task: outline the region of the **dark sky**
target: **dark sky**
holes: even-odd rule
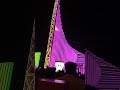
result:
[[[67,1],[61,3],[61,10],[63,25],[63,29],[64,29],[67,40],[71,40],[76,41],[80,43],[80,48],[86,48],[94,53],[98,56],[105,59],[105,60],[114,64],[118,66],[120,65],[119,63],[120,61],[118,60],[120,60],[118,51],[120,50],[119,45],[119,31],[120,27],[119,26],[119,22],[120,18],[119,17],[120,15],[118,11],[119,11],[119,6],[118,8],[117,2],[93,2],[85,2],[79,1],[81,2],[75,1],[77,2],[70,1],[70,3],[67,3]]]
[[[119,29],[120,29],[119,24],[120,19],[119,8],[118,2],[113,2],[115,1],[109,2],[111,1],[107,2],[102,1],[98,2],[91,2],[76,0],[61,0],[61,9],[63,29],[65,34],[66,38],[69,42],[72,41],[70,44],[72,46],[80,51],[84,50],[85,47],[98,56],[102,58],[105,58],[105,60],[114,64],[118,67],[120,63],[119,50],[120,50],[119,46],[119,40],[120,36]],[[1,3],[2,5],[0,9],[1,10],[0,17],[0,28],[1,26],[0,39],[1,43],[0,44],[0,62],[8,61],[12,61],[16,63],[15,64],[13,78],[12,82],[14,86],[14,90],[22,90],[22,88],[24,76],[29,50],[31,36],[31,32],[33,27],[33,19],[35,16],[36,20],[36,51],[41,51],[42,53],[42,59],[44,59],[47,43],[50,24],[54,2],[54,0],[38,0],[40,1],[35,3],[31,2],[24,2],[20,1],[13,2],[11,1],[6,3],[6,2]],[[73,41],[77,42],[79,42],[79,47],[75,46],[77,45],[73,43]],[[13,88],[10,89],[13,90]]]
[[[10,61],[15,63],[14,66],[12,81],[12,85],[13,85],[10,90],[22,90],[22,88],[24,77],[25,71],[28,55],[30,43],[31,36],[31,32],[33,28],[33,21],[34,15],[33,8],[32,4],[30,4],[26,2],[15,2],[9,1],[11,2],[2,2],[1,5],[2,5],[0,9],[0,42],[0,62],[3,62]]]

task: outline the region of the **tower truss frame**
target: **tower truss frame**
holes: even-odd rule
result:
[[[35,62],[35,18],[34,20],[33,31],[31,40],[30,49],[29,55],[28,58],[27,66],[25,78],[23,90],[35,90],[35,68],[34,70]]]
[[[47,47],[45,60],[44,67],[44,68],[48,68],[46,67],[49,66],[51,53],[52,51],[52,47],[54,34],[55,28],[56,16],[59,2],[59,0],[55,0],[55,4],[54,5],[52,17],[51,22],[49,35]]]

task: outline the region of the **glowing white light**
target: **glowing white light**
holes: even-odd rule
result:
[[[55,30],[58,31],[59,31],[58,27],[55,26]]]
[[[60,70],[61,72],[64,68],[64,63],[62,62],[55,62],[55,64],[56,72]]]

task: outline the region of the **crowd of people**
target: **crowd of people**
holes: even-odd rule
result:
[[[67,72],[64,72],[64,70],[56,72],[55,70],[57,69],[53,68],[49,68],[49,67],[46,69],[39,67],[35,70],[36,80],[41,78],[54,79],[64,80],[68,82],[69,83],[69,87],[70,89],[68,90],[92,90],[90,89],[95,90],[99,90],[91,86],[87,85],[85,85],[85,75],[82,75],[79,71],[77,74],[76,70],[76,66],[77,66],[75,63],[71,62],[67,62],[65,65],[65,71]]]

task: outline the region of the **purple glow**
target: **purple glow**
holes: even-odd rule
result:
[[[89,51],[87,49],[85,53],[86,59],[85,57],[86,68],[85,83],[88,85],[95,86],[93,87],[100,88],[100,90],[120,90],[120,69],[117,67],[109,63],[98,57]]]
[[[50,65],[48,66],[53,67],[55,67],[55,62],[58,61],[63,62],[65,63],[69,61],[72,62],[77,63],[79,60],[79,58],[81,62],[78,63],[80,64],[84,64],[85,62],[85,58],[84,54],[81,53],[72,48],[68,43],[66,39],[63,31],[62,26],[60,15],[60,5],[58,5],[56,20],[55,30],[54,33],[54,37],[53,42],[52,51],[50,59]],[[80,54],[79,57],[81,54],[81,58],[78,57],[78,53]],[[84,73],[84,70],[81,72]]]

